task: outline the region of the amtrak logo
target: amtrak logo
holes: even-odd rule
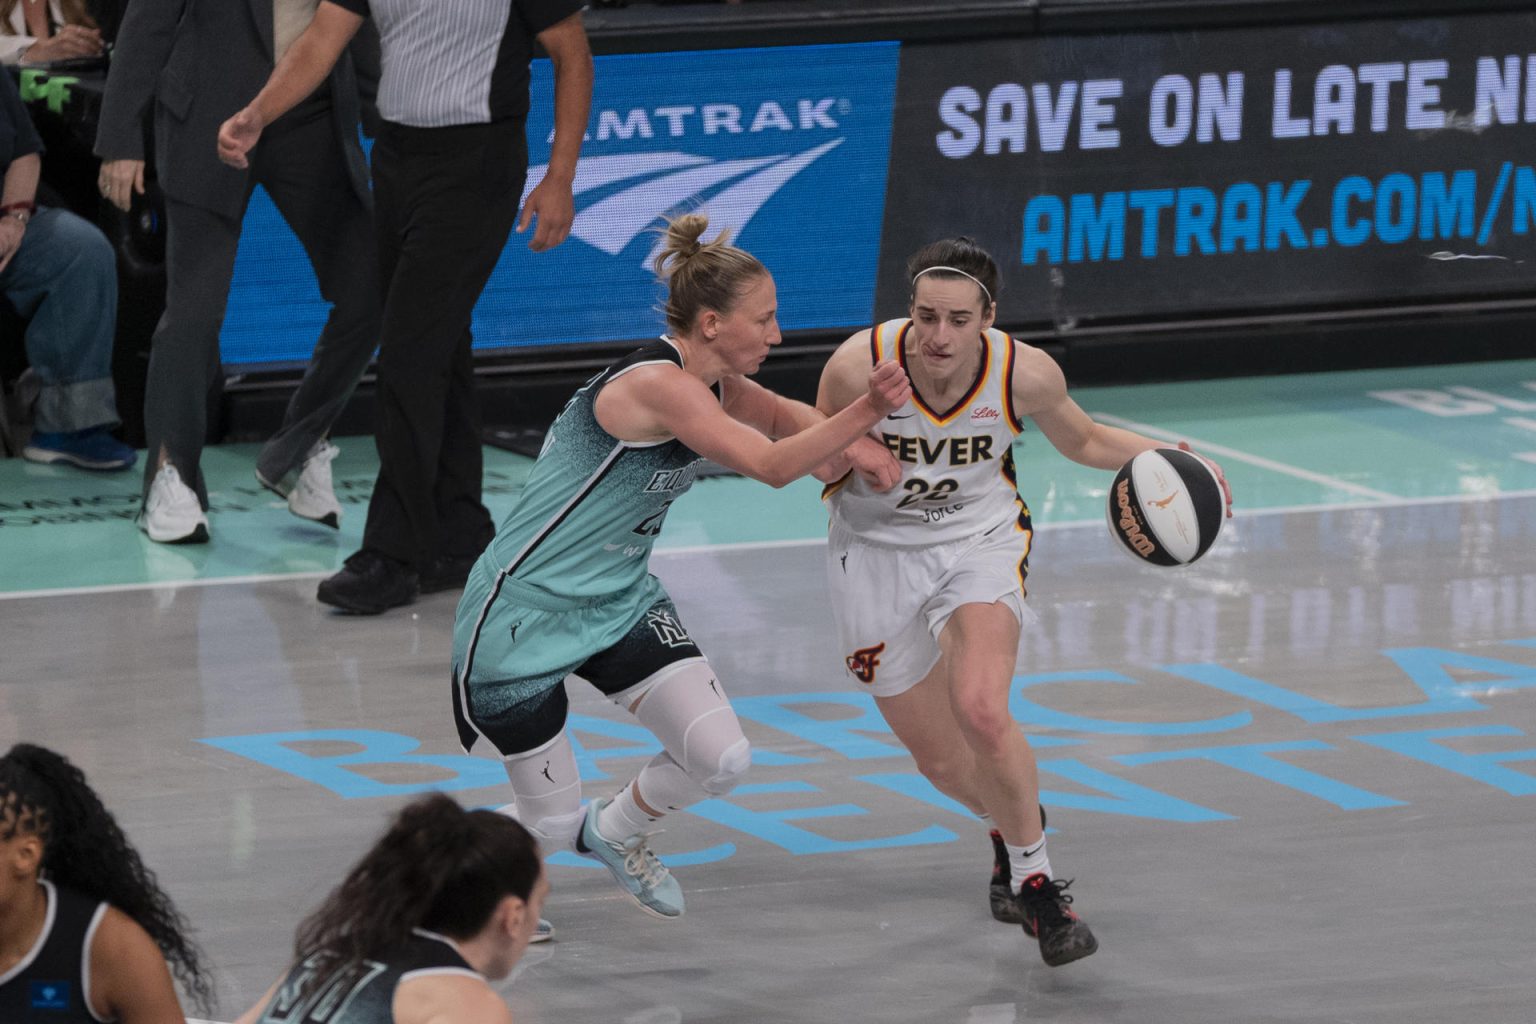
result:
[[[800,152],[748,158],[720,159],[678,151],[582,157],[572,186],[578,209],[570,235],[611,256],[621,254],[642,232],[662,222],[667,215],[679,210],[697,210],[708,214],[711,225],[706,241],[729,226],[738,238],[761,208],[795,177],[846,140],[837,138]],[[546,174],[548,164],[530,167],[523,202]],[[661,250],[660,237],[640,263],[647,269]]]

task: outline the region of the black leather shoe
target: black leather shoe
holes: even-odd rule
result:
[[[462,590],[471,571],[478,560],[478,555],[464,556],[439,555],[433,562],[429,570],[420,575],[420,593],[427,594],[450,590]]]
[[[389,609],[413,603],[419,592],[418,573],[411,567],[372,551],[362,550],[347,558],[342,571],[320,582],[317,592],[317,600],[349,613],[363,615],[377,615]]]

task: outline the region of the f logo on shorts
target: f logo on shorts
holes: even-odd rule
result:
[[[877,667],[879,663],[879,656],[885,649],[885,642],[876,645],[859,649],[845,659],[847,667],[850,673],[863,683],[870,684],[874,682]]]

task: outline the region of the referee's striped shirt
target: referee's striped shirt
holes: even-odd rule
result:
[[[483,123],[523,117],[528,111],[529,65],[536,35],[585,7],[585,0],[328,0],[352,12],[373,19],[381,38],[382,69],[376,105],[383,120],[414,127],[437,127]]]

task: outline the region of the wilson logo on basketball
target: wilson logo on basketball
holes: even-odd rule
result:
[[[972,410],[970,417],[971,423],[988,423],[998,420],[1001,416],[1001,412],[993,407],[987,406],[982,406]]]
[[[883,642],[877,645],[859,649],[845,659],[849,672],[863,683],[870,684],[874,682],[877,667],[879,663],[879,656],[886,646]]]
[[[1126,540],[1136,552],[1144,557],[1150,557],[1156,550],[1156,545],[1146,536],[1132,507],[1129,495],[1129,481],[1121,479],[1116,488],[1116,501],[1120,516],[1117,524]]]

